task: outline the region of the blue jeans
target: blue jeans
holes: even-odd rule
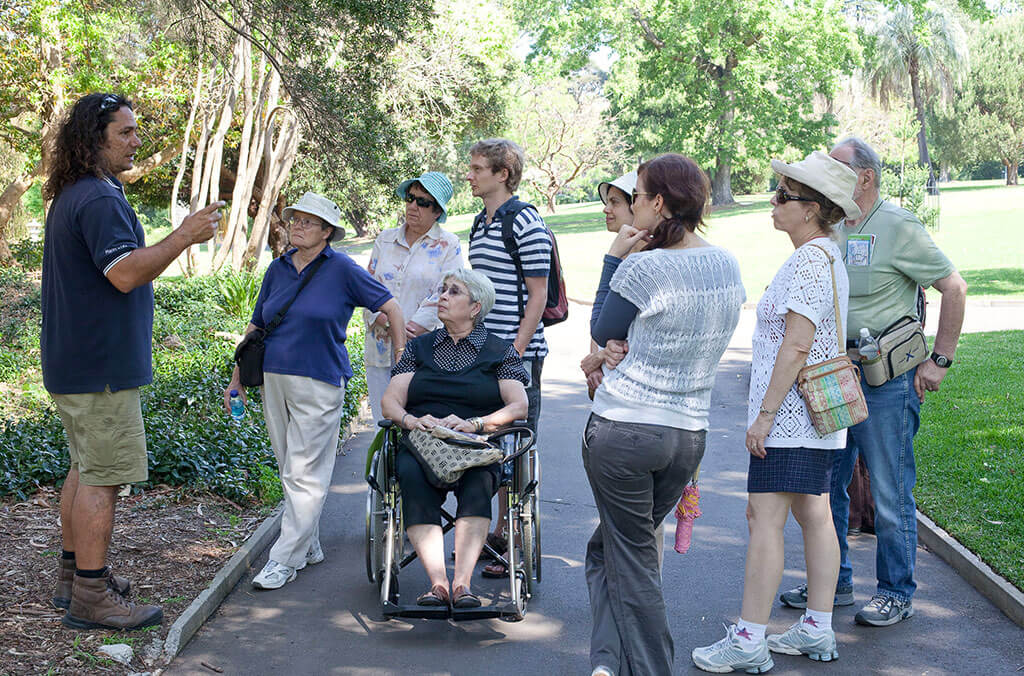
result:
[[[910,600],[916,588],[913,576],[916,560],[917,532],[915,500],[912,493],[916,479],[913,439],[919,427],[920,415],[920,402],[914,387],[915,368],[879,387],[870,387],[862,377],[862,385],[869,413],[868,419],[848,429],[847,448],[836,452],[832,473],[831,506],[840,547],[841,563],[837,587],[852,587],[852,571],[847,540],[850,501],[847,491],[858,455],[862,456],[868,469],[872,496],[875,502],[876,562],[877,593],[906,601]]]

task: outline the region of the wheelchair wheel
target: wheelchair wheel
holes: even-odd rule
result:
[[[382,605],[388,602],[398,606],[399,590],[398,574],[400,567],[399,563],[402,557],[403,535],[401,529],[401,519],[397,518],[388,518],[383,535],[383,554],[382,565],[378,572],[378,577],[380,581],[380,601]]]
[[[385,500],[381,492],[371,485],[367,491],[366,512],[366,537],[365,541],[366,557],[366,571],[370,583],[381,583],[379,573],[383,568],[383,554],[387,516]],[[386,473],[385,460],[383,451],[378,451],[373,460],[375,474],[379,481],[385,482]]]
[[[522,506],[522,535],[523,557],[522,563],[528,593],[531,597],[536,592],[536,584],[541,581],[541,561],[539,479],[539,457],[535,451],[530,451],[531,476],[538,481],[529,497]]]

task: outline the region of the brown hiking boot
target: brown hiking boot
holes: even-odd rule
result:
[[[63,559],[59,559],[58,578],[55,594],[51,601],[54,607],[64,609],[69,609],[76,566],[74,559]],[[114,575],[108,566],[107,570],[108,576],[112,581],[114,589],[123,596],[127,596],[131,590],[130,583],[127,579]]]
[[[78,629],[104,628],[117,630],[126,629],[134,629],[161,624],[163,617],[162,609],[158,606],[139,605],[126,601],[114,587],[110,575],[99,578],[85,578],[75,574],[70,608],[61,621],[67,626]]]

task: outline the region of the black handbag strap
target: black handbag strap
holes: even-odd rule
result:
[[[276,315],[267,325],[264,330],[264,338],[280,325],[283,320],[285,314],[294,302],[305,286],[309,283],[316,272],[327,258],[322,255],[312,266],[307,273],[307,275],[301,282],[294,296]]]

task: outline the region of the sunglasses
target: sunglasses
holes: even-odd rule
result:
[[[120,102],[118,98],[112,95],[106,95],[101,99],[100,110],[103,112],[108,112],[120,108],[122,104]]]
[[[815,202],[815,200],[787,193],[781,186],[776,188],[775,195],[776,201],[781,205],[785,204],[789,201],[794,201]]]
[[[437,292],[438,296],[447,294],[450,297],[456,297],[462,295],[468,295],[468,293],[457,285],[453,284],[449,285],[440,284],[437,288]]]
[[[411,193],[407,193],[404,200],[407,204],[412,204],[414,201],[419,207],[426,208],[434,208],[439,206],[437,202],[429,200],[425,198],[412,195]]]
[[[643,192],[639,192],[634,189],[631,194],[632,198],[632,202],[635,203],[638,197],[642,195],[649,196],[654,195],[657,193]]]
[[[302,229],[317,227],[321,227],[321,221],[315,218],[311,219],[307,218],[294,218],[294,217],[289,220],[289,224],[291,228]]]

